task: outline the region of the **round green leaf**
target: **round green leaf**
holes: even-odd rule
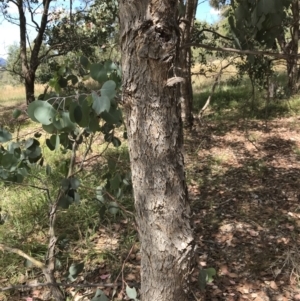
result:
[[[28,175],[28,170],[27,172],[26,168],[18,168],[17,171],[17,173],[23,176],[24,177]]]
[[[121,141],[116,137],[114,137],[112,138],[112,142],[114,146],[115,147],[119,147],[121,145]]]
[[[72,149],[72,142],[69,137],[68,133],[61,133],[60,136],[60,144],[66,149]]]
[[[113,70],[117,70],[117,65],[113,62],[111,60],[107,60],[106,62],[105,60],[104,67],[107,73],[108,71],[109,73],[113,71]]]
[[[203,269],[199,271],[198,280],[198,284],[201,291],[204,291],[206,286],[207,280],[207,273],[205,269]]]
[[[20,145],[19,143],[12,141],[8,144],[7,149],[7,151],[12,154],[13,154],[18,157],[20,157],[21,152]]]
[[[107,123],[114,124],[118,126],[120,126],[122,123],[122,112],[118,109],[114,109],[116,108],[111,107],[109,111],[110,112],[105,111],[101,113],[100,117],[104,119]]]
[[[90,63],[88,59],[86,57],[82,56],[80,58],[80,64],[86,69],[88,69],[90,65]]]
[[[99,64],[92,64],[90,67],[90,73],[92,78],[97,81],[101,83],[107,80],[108,79],[107,72],[104,66],[98,63]]]
[[[27,151],[28,153],[28,158],[33,159],[39,158],[41,155],[41,148],[38,146],[37,146],[32,149],[27,149],[26,153]]]
[[[75,85],[78,81],[78,80],[77,76],[76,76],[72,74],[67,77],[67,81],[70,80],[71,80],[72,84]]]
[[[108,211],[113,215],[115,215],[119,212],[119,208],[117,203],[115,202],[110,202],[108,207]]]
[[[53,123],[57,130],[73,130],[77,127],[76,126],[70,119],[70,117],[69,112],[64,111],[66,112],[61,112],[59,118],[53,122]]]
[[[68,209],[69,207],[73,202],[73,198],[72,198],[69,196],[65,195],[61,197],[58,201],[58,206],[64,209]]]
[[[56,112],[52,105],[47,102],[38,100],[33,102],[28,105],[28,109],[27,111],[29,116],[33,121],[38,122],[44,125],[48,125],[52,123],[55,118]]]
[[[130,288],[127,284],[126,286],[126,293],[130,300],[131,299],[136,300],[137,296],[137,292],[135,288],[133,287],[134,288]]]
[[[74,192],[74,203],[79,204],[80,202],[80,195],[76,192]]]
[[[4,179],[4,180],[8,179],[9,175],[9,173],[5,170],[1,168],[0,169],[0,178]]]
[[[213,280],[213,278],[216,274],[216,270],[213,268],[208,268],[207,270],[206,268],[207,278],[207,283],[211,283]]]
[[[33,268],[34,266],[34,265],[30,260],[26,259],[24,261],[24,266],[29,269]]]
[[[107,162],[109,170],[109,171],[114,172],[116,168],[117,162],[116,160],[113,160],[109,158],[108,157]]]
[[[85,99],[83,100],[82,101],[81,107],[82,111],[82,118],[78,123],[79,126],[85,128],[83,127],[87,127],[89,125],[90,117],[89,117],[91,109],[89,105],[87,100]],[[75,116],[74,117],[75,119]]]
[[[46,144],[48,148],[52,151],[54,151],[55,147],[56,146],[52,144],[50,139],[47,138],[46,140]]]
[[[26,148],[30,148],[34,143],[36,141],[32,138],[30,138],[26,140],[25,143],[24,147]]]
[[[109,301],[109,300],[105,294],[101,289],[97,289],[97,290],[94,297],[90,300],[93,301]]]
[[[84,263],[82,262],[78,264],[72,264],[69,269],[69,273],[72,277],[76,278],[82,271],[84,267]]]
[[[107,111],[108,112],[110,108],[110,100],[108,96],[104,95],[99,97],[97,93],[93,91],[92,93],[93,103],[92,107],[96,113],[98,115],[105,111]]]
[[[42,125],[42,128],[48,133],[52,134],[56,132],[56,129],[54,125],[53,124],[52,122],[51,124],[47,125]]]
[[[82,119],[83,115],[83,113],[81,108],[76,102],[72,102],[69,108],[69,116],[71,121],[76,123],[79,124]]]
[[[61,183],[62,189],[65,191],[69,190],[70,186],[70,180],[68,179],[63,179]]]
[[[18,160],[13,154],[7,153],[3,155],[1,161],[3,168],[9,169],[10,168],[14,165],[18,163]]]
[[[21,174],[16,174],[14,178],[14,181],[17,183],[22,183],[24,178]]]
[[[66,65],[65,67],[64,65],[60,67],[58,71],[59,76],[60,75],[63,75],[66,71]]]
[[[3,143],[8,141],[12,139],[12,135],[6,130],[2,128],[0,128],[0,143]]]
[[[58,81],[59,86],[62,88],[63,88],[67,87],[68,83],[68,80],[65,78],[61,77]]]
[[[115,88],[116,90],[116,83],[112,80],[107,80],[102,86],[100,92],[101,90],[101,96],[106,96],[110,99],[113,99],[111,98],[115,97],[116,93]]]
[[[20,115],[21,115],[22,111],[18,109],[14,109],[12,116],[13,114],[13,118],[17,119]]]
[[[80,180],[76,178],[70,178],[69,180],[71,187],[71,188],[75,190],[79,188],[80,184]]]
[[[97,117],[95,116],[91,116],[90,119],[89,124],[88,126],[90,131],[94,133],[98,131],[100,129],[99,125],[99,121]]]

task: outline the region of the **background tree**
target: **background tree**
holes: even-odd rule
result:
[[[141,244],[141,272],[142,282],[141,291],[143,300],[183,301],[187,300],[189,274],[193,258],[193,237],[189,219],[190,214],[184,170],[184,165],[182,149],[183,145],[183,136],[180,115],[179,88],[176,83],[176,74],[175,70],[178,65],[178,48],[180,41],[180,33],[177,22],[178,14],[178,8],[177,1],[171,0],[133,0],[129,1],[120,1],[120,33],[122,56],[122,67],[123,97],[125,110],[134,194],[137,220]]]
[[[17,1],[0,1],[0,8],[6,20],[19,26],[20,30],[20,53],[16,63],[19,59],[21,67],[21,76],[24,80],[27,104],[35,100],[34,87],[36,76],[36,71],[41,63],[48,63],[51,58],[64,55],[73,50],[84,52],[88,55],[93,51],[93,46],[100,47],[107,44],[107,38],[112,38],[112,31],[116,28],[115,22],[117,2],[113,0],[104,3],[100,2],[90,6],[88,1],[84,7],[79,7],[74,13],[71,6],[68,14],[63,10],[58,10],[55,6],[56,1],[51,0],[41,1],[19,0]],[[37,33],[32,43],[28,32],[28,26],[33,27]],[[18,11],[17,17],[8,13],[8,8],[12,6],[16,6]],[[25,18],[29,13],[30,22]],[[41,52],[42,48],[46,51]]]
[[[299,39],[299,23],[300,19],[299,16],[300,12],[299,7],[299,0],[288,1],[289,7],[284,11],[284,17],[282,21],[282,26],[279,26],[279,31],[276,32],[276,39],[282,53],[286,54],[287,56],[286,62],[287,66],[288,86],[289,90],[293,93],[297,92],[299,87],[298,85],[299,75],[298,59],[297,57],[298,53]]]
[[[1,2],[1,10],[5,18],[9,21],[18,25],[20,29],[20,56],[22,75],[24,79],[26,94],[26,100],[27,104],[34,101],[34,92],[35,74],[38,67],[40,63],[39,53],[43,42],[43,38],[46,28],[46,27],[49,22],[49,11],[51,0],[47,0],[42,2],[34,2],[19,0],[15,1]],[[27,9],[30,13],[31,19],[37,30],[37,34],[33,44],[31,48],[31,54],[30,59],[27,54],[28,42],[27,22],[25,14]],[[18,13],[18,17],[17,19],[12,16],[8,14],[7,9],[12,5],[17,7]],[[41,8],[43,12],[41,19],[39,23],[35,20],[37,8]]]
[[[228,11],[227,18],[231,29],[231,33],[234,38],[236,48],[244,50],[260,49],[262,51],[273,51],[285,55],[288,83],[287,87],[289,93],[295,93],[298,89],[298,68],[297,61],[299,38],[299,0],[279,0],[275,2],[270,0],[266,1],[226,1],[211,0],[210,3],[216,8],[227,7]]]
[[[193,106],[193,93],[191,77],[192,53],[191,48],[182,48],[180,54],[180,65],[184,80],[181,84],[181,90],[180,88],[181,96],[182,114],[181,114],[184,124],[189,127],[193,124],[193,116],[192,112]],[[180,12],[181,16],[180,20],[181,40],[181,45],[183,45],[191,42],[191,36],[194,25],[195,17],[198,4],[198,0],[185,0],[187,1],[180,0]]]
[[[3,71],[9,72],[11,77],[16,83],[20,83],[24,84],[25,79],[23,75],[21,63],[20,58],[20,48],[18,44],[14,44],[9,46],[8,51],[7,63]],[[52,75],[51,61],[50,59],[47,61],[42,61],[39,65],[36,71],[35,82],[44,84],[48,82]],[[40,56],[47,52],[47,47],[43,44],[40,51]],[[28,58],[30,59],[31,51],[28,47],[26,53]],[[49,53],[52,54],[54,53]]]

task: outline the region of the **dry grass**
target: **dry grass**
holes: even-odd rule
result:
[[[192,79],[194,91],[201,90],[211,86],[215,79],[221,68],[224,68],[224,66],[228,65],[231,60],[213,60],[215,61],[209,63],[208,65],[200,64],[195,65],[192,69],[192,73],[193,73]],[[234,63],[231,64],[233,65],[229,65],[226,69],[223,70],[222,75],[222,81],[226,80],[231,77],[235,75],[236,75],[237,71],[236,66],[235,68]],[[200,73],[202,73],[205,72],[205,77],[204,75],[200,75]]]
[[[2,87],[1,86],[0,95],[0,105],[4,106],[8,105],[12,105],[17,102],[23,101],[24,100],[25,102],[25,87],[22,85],[16,86],[6,85]],[[44,92],[44,85],[39,84],[35,84],[35,94],[38,95]]]
[[[216,77],[220,69],[232,62],[232,64],[222,71],[221,81],[224,82],[233,76],[237,75],[237,70],[235,64],[240,61],[240,58],[230,58],[226,59],[218,59],[208,63],[207,65],[203,64],[199,64],[195,65],[192,69],[193,76],[192,77],[194,92],[198,92],[211,86],[215,80]],[[279,60],[274,63],[274,71],[280,74],[285,74],[286,70],[286,62],[283,60]],[[205,72],[205,76],[199,74],[202,73]]]

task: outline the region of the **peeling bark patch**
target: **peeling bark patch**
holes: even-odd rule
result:
[[[164,60],[167,55],[168,57],[170,53],[175,50],[177,42],[176,30],[170,24],[166,23],[160,22],[156,24],[153,20],[147,20],[141,25],[137,39],[138,49],[138,53],[139,57],[144,58],[157,59]]]

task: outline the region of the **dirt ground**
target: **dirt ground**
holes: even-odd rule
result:
[[[185,134],[185,155],[187,179],[193,214],[193,225],[198,246],[197,256],[198,266],[204,269],[212,267],[218,272],[214,281],[208,285],[205,292],[201,292],[197,284],[199,269],[195,270],[192,299],[200,301],[232,300],[277,301],[300,300],[300,237],[300,117],[290,117],[269,121],[220,121],[216,122],[204,120],[196,125],[193,131]],[[124,279],[128,282],[140,283],[139,269],[140,257],[138,249],[122,255],[126,269]],[[109,283],[113,280],[108,277],[111,267],[103,265],[90,274],[90,282],[97,283],[105,281]],[[108,287],[104,292],[111,297],[113,289]],[[124,292],[117,292],[120,298],[124,297]],[[40,289],[39,293],[45,290]]]
[[[291,117],[267,122],[259,121],[249,121],[216,123],[203,121],[186,137],[186,159],[189,190],[194,215],[193,222],[198,246],[198,266],[205,268],[212,267],[216,269],[218,275],[213,282],[207,286],[206,292],[201,294],[198,290],[193,293],[196,300],[252,300],[259,301],[268,300],[277,301],[300,300],[299,278],[300,274],[300,235],[300,117]]]

